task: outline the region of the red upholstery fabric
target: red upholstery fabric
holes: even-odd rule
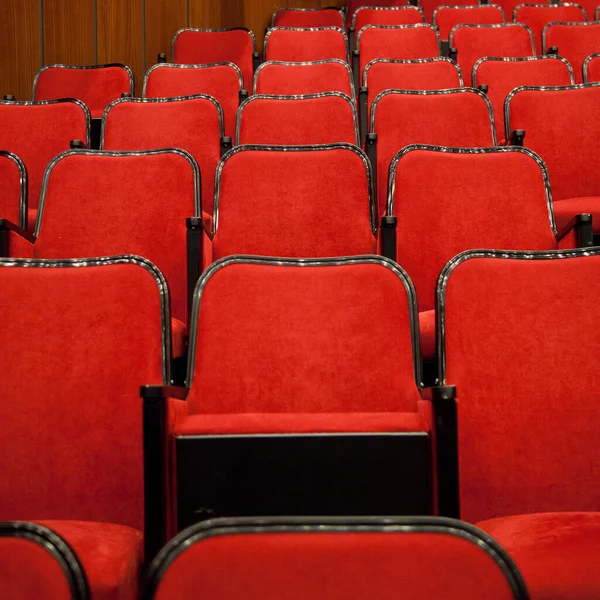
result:
[[[161,152],[147,155],[111,156],[96,151],[68,155],[57,162],[50,173],[38,238],[35,245],[35,258],[60,258],[101,256],[131,253],[146,257],[159,267],[169,284],[173,317],[187,323],[186,217],[194,216],[194,174],[190,163],[182,154]]]
[[[346,61],[348,60],[348,52],[347,39],[343,30],[338,27],[314,28],[281,28],[275,27],[268,30],[264,42],[265,61],[295,61],[302,62],[336,58]]]
[[[542,46],[542,31],[545,25],[549,23],[558,21],[575,22],[586,21],[586,15],[579,4],[569,3],[563,4],[524,4],[515,9],[513,16],[513,21],[522,23],[530,28],[534,35],[536,49],[539,54],[543,53]]]
[[[499,140],[505,137],[504,103],[508,94],[517,87],[525,85],[530,86],[555,86],[570,85],[574,83],[569,65],[559,58],[554,56],[538,56],[521,59],[486,58],[474,66],[473,86],[488,85],[487,95],[493,105],[497,136]]]
[[[463,25],[455,27],[449,37],[450,47],[457,49],[457,61],[463,72],[466,86],[472,85],[472,70],[475,63],[478,59],[488,56],[509,57],[523,57],[535,55],[533,35],[527,27],[518,23],[508,23],[503,25]]]
[[[448,277],[445,300],[446,379],[459,389],[458,430],[461,516],[470,522],[524,513],[596,510],[600,501],[600,462],[597,451],[597,424],[600,417],[600,390],[592,383],[597,380],[600,339],[597,310],[588,300],[600,289],[600,255],[538,260],[473,258],[462,263]]]
[[[288,95],[311,94],[335,91],[343,93],[350,97],[353,97],[353,87],[351,75],[348,64],[338,59],[327,59],[329,60],[306,63],[279,63],[275,62],[263,63],[256,72],[254,84],[254,93],[259,94]]]
[[[139,582],[143,561],[143,533],[130,527],[107,523],[72,521],[39,521],[44,525],[61,535],[72,548],[81,562],[87,576],[93,600],[137,600],[139,592]]]
[[[482,522],[477,524],[498,541],[506,549],[517,564],[524,578],[532,600],[593,600],[600,597],[600,579],[599,575],[600,555],[600,513],[562,513],[538,514],[501,518]]]
[[[492,4],[487,5],[469,6],[456,7],[458,6],[442,6],[435,10],[433,16],[433,25],[437,26],[442,40],[448,40],[449,34],[453,27],[460,24],[501,24],[507,22],[503,11],[498,5]]]
[[[66,98],[74,98],[83,102],[90,110],[92,117],[102,117],[103,111],[109,103],[121,97],[123,93],[133,93],[133,88],[132,76],[127,69],[119,65],[112,65],[93,67],[81,67],[57,65],[52,65],[42,69],[38,74],[34,82],[33,95],[33,101],[52,100]]]
[[[137,99],[124,99],[111,106],[105,115],[104,126],[103,149],[121,151],[148,150],[164,148],[179,148],[185,150],[191,154],[200,168],[202,191],[202,210],[209,214],[213,213],[215,171],[220,158],[220,141],[222,129],[222,122],[217,105],[211,98],[203,97],[165,101],[152,101]]]
[[[372,107],[375,114],[373,131],[378,134],[377,153],[378,200],[379,214],[383,215],[386,207],[388,172],[391,160],[398,151],[408,145],[418,143],[462,147],[493,146],[495,142],[493,128],[490,116],[491,112],[485,97],[480,92],[465,90],[446,93],[430,93],[424,96],[418,92],[391,91],[384,93]]]
[[[376,253],[376,239],[370,224],[370,195],[364,154],[343,145],[330,149],[289,151],[283,148],[276,150],[241,150],[227,159],[220,174],[220,192],[217,223],[212,246],[213,260],[233,254],[248,254],[291,257],[324,257]]]
[[[4,598],[15,600],[38,600],[42,598],[49,600],[64,600],[70,598],[71,594],[66,576],[58,560],[47,551],[42,543],[38,543],[18,537],[0,537],[0,588]]]
[[[365,26],[357,33],[357,48],[360,52],[359,66],[361,79],[367,64],[372,60],[379,58],[400,59],[404,60],[409,59],[427,58],[439,56],[439,37],[436,30],[432,26],[423,24],[415,25],[385,26]]]
[[[407,6],[385,7],[367,6],[361,7],[354,13],[353,24],[355,39],[362,28],[368,25],[394,25],[417,24],[425,22],[424,15],[420,8],[416,6]]]
[[[553,200],[558,201],[573,198],[590,197],[590,203],[587,207],[582,200],[559,207],[561,220],[567,219],[566,206],[575,206],[578,210],[585,206],[587,212],[595,212],[597,202],[595,197],[600,195],[600,173],[595,166],[600,159],[600,148],[597,142],[600,130],[600,85],[580,88],[566,88],[558,90],[524,90],[515,94],[508,104],[509,117],[511,129],[526,129],[525,145],[539,154],[547,165],[552,185]],[[600,223],[596,222],[594,229],[599,232]]]
[[[600,51],[600,22],[591,22],[589,23],[559,23],[548,25],[543,31],[544,52],[555,45],[558,49],[558,54],[569,61],[574,70],[576,83],[582,83],[582,69],[585,58],[591,54]]]
[[[253,34],[245,28],[235,28],[222,30],[183,29],[177,33],[174,39],[172,62],[186,64],[204,64],[222,62],[230,62],[238,66],[242,72],[244,85],[249,87],[253,77],[253,60],[252,56],[255,49],[255,42]]]
[[[0,151],[0,218],[7,219],[22,227],[27,224],[23,222],[21,200],[22,194],[26,199],[27,187],[27,183],[26,179],[22,181],[21,169],[26,169],[18,157],[14,155]]]
[[[419,325],[420,333],[421,353],[424,360],[430,360],[435,358],[436,354],[435,314],[434,310],[419,311]]]
[[[298,97],[275,97],[253,96],[241,106],[238,112],[238,134],[235,145],[250,144],[281,145],[310,145],[343,142],[357,145],[357,124],[356,111],[349,97],[336,93],[331,93],[326,95]]]
[[[492,558],[473,542],[442,533],[388,533],[351,531],[341,532],[245,533],[241,535],[218,535],[188,546],[166,570],[159,585],[155,600],[189,600],[199,595],[205,598],[222,600],[242,597],[248,600],[273,600],[282,598],[282,590],[286,600],[306,600],[310,598],[326,598],[330,600],[362,600],[367,597],[382,600],[397,600],[400,589],[402,597],[414,599],[513,600],[514,596],[504,575]],[[430,565],[435,565],[433,576]]]
[[[343,14],[339,9],[330,7],[319,9],[306,9],[290,8],[280,9],[274,12],[272,26],[279,26],[299,28],[304,28],[334,26],[343,29],[345,27]]]
[[[141,530],[143,526],[142,408],[139,385],[162,383],[162,336],[160,295],[157,283],[149,271],[133,263],[82,267],[0,266],[2,301],[0,305],[0,345],[3,349],[0,414],[0,473],[0,520],[67,519],[115,523]]]
[[[347,22],[349,26],[352,22],[353,17],[357,9],[365,5],[365,0],[348,0],[347,5]],[[402,0],[369,0],[368,6],[388,7],[399,6],[404,6],[407,4]]]
[[[414,379],[408,297],[399,276],[388,268],[377,264],[343,264],[339,266],[294,266],[231,264],[213,272],[204,289],[199,312],[194,371],[188,403],[190,414],[279,413],[321,413],[314,427],[336,427],[335,419],[322,413],[415,413],[419,394]],[[308,428],[308,414],[305,423],[289,418],[289,427]],[[390,321],[394,323],[394,336],[387,335]],[[259,426],[256,418],[245,417],[253,426]],[[385,352],[381,352],[381,342],[385,339]],[[275,416],[270,421],[280,427]]]
[[[71,140],[77,139],[85,142],[87,137],[88,118],[84,109],[80,104],[68,101],[48,104],[40,104],[0,102],[0,149],[12,152],[21,158],[25,164],[28,172],[28,206],[32,209],[37,209],[44,170],[49,162],[58,154],[69,149]]]
[[[600,197],[595,196],[593,197],[572,198],[560,200],[554,203],[555,217],[558,231],[561,231],[575,215],[583,213],[592,213],[592,225],[595,233],[600,232]]]
[[[436,8],[444,4],[444,0],[421,0],[419,4],[424,12],[426,19],[428,23],[433,23],[433,14]],[[451,0],[445,3],[449,5],[456,6],[469,6],[478,5],[477,0]],[[495,5],[499,3],[494,2]]]
[[[368,105],[370,118],[370,110],[373,100],[382,92],[388,89],[394,89],[427,90],[457,88],[462,86],[462,80],[456,63],[445,58],[440,57],[436,58],[407,60],[377,59],[366,66],[363,76],[363,83],[368,89]]]
[[[187,340],[188,332],[186,324],[176,319],[171,319],[172,345],[172,358],[178,358],[184,356],[187,348]]]
[[[435,308],[435,288],[440,271],[449,260],[462,251],[475,248],[483,248],[547,250],[557,249],[556,240],[550,224],[545,186],[541,169],[533,158],[521,152],[498,151],[493,153],[458,154],[440,151],[414,150],[401,157],[396,168],[393,212],[397,217],[397,260],[407,271],[415,286],[420,311],[429,311]],[[504,182],[509,179],[511,183],[508,189]]]
[[[600,54],[592,54],[584,63],[584,80],[587,84],[587,82],[600,82]]]
[[[233,63],[214,65],[177,65],[163,63],[153,66],[147,73],[144,82],[144,89],[143,96],[147,98],[173,97],[205,94],[214,97],[222,107],[224,116],[225,134],[233,139],[235,132],[235,120],[239,103],[239,91],[247,86],[249,90],[252,84],[252,80],[245,82],[240,70]]]

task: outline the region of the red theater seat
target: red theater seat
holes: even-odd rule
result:
[[[599,598],[600,584],[597,567],[600,562],[600,512],[600,462],[596,451],[597,427],[600,417],[600,392],[595,384],[599,374],[600,334],[596,309],[588,300],[600,291],[600,248],[568,252],[517,252],[474,250],[455,257],[442,271],[438,284],[438,329],[443,357],[440,374],[444,387],[434,390],[438,441],[437,451],[444,468],[444,478],[440,480],[440,514],[459,516],[482,527],[507,549],[521,570],[532,600]]]
[[[27,193],[28,189],[27,174],[27,170],[21,159],[13,153],[0,150],[0,218],[9,220],[23,229],[27,229]]]
[[[433,16],[436,9],[443,4],[444,0],[419,0],[419,6],[421,7],[425,14],[426,19],[428,23],[433,23]],[[477,0],[451,0],[451,4],[455,7],[472,6],[477,6],[479,5]]]
[[[528,596],[520,574],[507,553],[490,537],[474,527],[449,519],[410,517],[386,519],[313,518],[244,520],[240,519],[216,520],[187,529],[169,543],[151,567],[143,600],[192,600],[197,594],[216,600],[244,597],[250,600],[276,600],[285,595],[286,600],[307,600],[325,596],[330,600],[362,600],[368,596],[382,600],[396,600],[399,593],[412,600],[453,600],[457,599],[526,600]]]
[[[539,154],[547,165],[551,177],[557,224],[560,229],[578,213],[591,213],[594,218],[594,232],[600,232],[600,179],[596,165],[599,159],[599,147],[597,141],[600,134],[600,122],[596,116],[600,107],[600,84],[587,84],[574,86],[554,87],[520,87],[510,93],[506,101],[507,131],[524,130],[524,145]]]
[[[462,24],[502,24],[506,22],[505,14],[501,7],[495,4],[484,4],[486,5],[466,6],[438,6],[433,13],[433,25],[437,27],[442,40],[448,40],[450,32],[455,26]]]
[[[36,260],[0,259],[0,285],[2,291],[0,344],[3,349],[0,414],[2,492],[0,496],[0,519],[38,520],[63,537],[75,551],[87,575],[93,600],[135,600],[144,552],[144,531],[151,536],[154,523],[145,526],[142,408],[138,395],[141,382],[170,382],[168,294],[167,282],[155,266],[143,258],[130,255],[96,259]]]
[[[358,117],[355,105],[351,98],[339,92],[328,92],[320,94],[312,94],[296,96],[283,96],[255,95],[246,100],[238,109],[235,144],[300,145],[328,144],[342,142],[359,145]]]
[[[406,0],[368,0],[367,2],[364,0],[348,0],[346,4],[347,22],[349,26],[352,22],[353,16],[358,9],[364,6],[373,7],[379,7],[386,8],[400,6],[398,7],[404,6],[407,4]]]
[[[130,68],[124,65],[115,63],[115,64],[84,66],[60,65],[49,65],[41,69],[35,77],[33,87],[33,101],[54,100],[65,98],[74,98],[81,101],[88,107],[93,118],[101,118],[104,110],[113,100],[120,98],[122,94],[134,95],[134,81],[133,74]]]
[[[38,523],[19,521],[0,522],[0,586],[4,597],[14,600],[37,600],[41,598],[48,600],[89,600],[88,582],[77,556],[67,542],[55,532]]]
[[[325,8],[280,8],[273,14],[271,22],[271,27],[297,27],[304,28],[333,26],[345,29],[344,11],[334,7],[327,7]]]
[[[583,77],[584,83],[600,82],[600,53],[599,53],[589,55],[584,62],[583,69]]]
[[[305,62],[336,58],[348,62],[348,39],[346,33],[341,27],[325,27],[304,28],[276,27],[270,28],[265,35],[264,44],[264,61]]]
[[[237,110],[242,99],[247,96],[241,70],[234,63],[221,63],[190,65],[160,63],[151,67],[145,75],[142,96],[146,98],[154,98],[177,97],[203,94],[214,97],[222,108],[225,128],[225,134],[233,139],[234,135]],[[248,87],[252,86],[249,81]]]

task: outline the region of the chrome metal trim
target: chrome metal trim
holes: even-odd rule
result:
[[[299,62],[285,61],[276,61],[278,60],[262,62],[257,68],[254,73],[253,88],[252,92],[256,95],[257,83],[259,73],[266,67],[274,65],[294,67],[299,67],[319,65],[324,64],[337,63],[343,66],[346,70],[348,74],[353,101],[356,97],[352,73],[348,63],[338,58],[330,58],[328,59],[324,59],[313,61],[303,61]]]
[[[583,82],[586,83],[590,83],[588,80],[588,66],[590,62],[594,59],[596,59],[600,58],[600,53],[593,53],[586,58],[583,64]]]
[[[488,534],[474,526],[458,520],[439,517],[264,517],[262,518],[235,518],[207,520],[196,524],[182,531],[169,541],[150,565],[146,587],[143,597],[147,600],[154,599],[156,590],[165,574],[174,561],[192,545],[214,537],[265,534],[345,534],[378,533],[383,535],[396,534],[427,534],[452,536],[474,545],[491,559],[501,571],[509,587],[514,600],[528,600],[529,596],[522,577],[516,565],[508,553]]]
[[[353,15],[351,28],[355,31],[356,21],[356,16],[361,10],[378,11],[400,11],[408,9],[417,11],[421,14],[422,22],[423,23],[427,22],[426,21],[424,13],[421,7],[412,5],[396,6],[370,6],[366,5],[364,6],[360,6],[355,10]]]
[[[23,161],[15,154],[9,151],[0,150],[0,157],[4,157],[12,161],[17,167],[19,171],[19,185],[20,189],[19,194],[19,226],[23,229],[27,229],[28,213],[27,214],[28,204],[28,178],[27,169]]]
[[[564,91],[573,90],[596,87],[600,87],[600,82],[593,82],[566,86],[521,86],[514,89],[507,95],[504,103],[505,133],[506,139],[509,139],[511,133],[510,116],[510,102],[517,93],[524,91],[534,91],[538,92],[551,91]]]
[[[154,98],[120,98],[112,102],[105,108],[102,119],[100,142],[100,149],[104,149],[104,143],[106,123],[107,118],[111,110],[116,106],[123,103],[144,104],[161,104],[200,100],[204,100],[209,102],[216,106],[219,121],[220,137],[224,137],[224,120],[223,109],[217,100],[212,96],[204,94],[197,94],[195,95],[181,96]]]
[[[423,144],[412,144],[401,149],[392,159],[388,172],[388,182],[387,215],[394,215],[395,184],[398,165],[401,159],[411,152],[416,151],[439,152],[437,153],[475,155],[516,153],[523,154],[534,160],[540,169],[544,185],[545,195],[550,228],[555,236],[558,234],[555,221],[551,188],[548,170],[546,165],[538,154],[524,147],[512,146],[500,146],[491,148],[483,147],[460,148]]]
[[[129,92],[132,96],[134,93],[134,76],[130,67],[121,63],[106,63],[108,64],[96,65],[87,65],[83,66],[62,64],[53,64],[42,67],[35,76],[32,89],[32,102],[34,101],[36,88],[40,75],[44,72],[51,69],[89,70],[108,68],[121,68],[126,71],[129,78]]]
[[[536,251],[511,251],[496,249],[476,249],[468,250],[458,254],[447,263],[440,273],[436,287],[436,340],[439,363],[439,377],[440,385],[446,385],[445,321],[446,301],[446,290],[449,277],[456,267],[467,260],[474,258],[484,258],[530,260],[566,259],[600,255],[600,247],[583,249]]]
[[[198,322],[203,292],[210,278],[219,270],[232,264],[273,265],[271,266],[300,267],[343,266],[362,264],[376,264],[388,268],[402,281],[407,296],[413,363],[413,373],[417,389],[422,389],[421,359],[420,342],[416,293],[412,281],[406,272],[395,262],[387,258],[375,255],[363,255],[329,258],[294,258],[242,255],[232,255],[213,262],[203,273],[197,283],[194,291],[189,343],[187,374],[185,386],[190,388],[193,381],[198,333]]]
[[[533,33],[529,27],[521,23],[508,22],[503,24],[483,24],[479,25],[467,24],[460,24],[453,27],[449,34],[449,46],[453,48],[453,34],[460,28],[495,29],[502,28],[512,28],[517,27],[525,29],[528,33],[530,39],[532,52],[531,57],[536,55],[534,38]]]
[[[588,20],[586,11],[580,4],[573,2],[562,2],[562,1],[558,4],[550,4],[530,3],[526,3],[518,4],[513,11],[512,16],[513,22],[517,22],[517,14],[518,10],[524,7],[533,8],[556,8],[568,6],[573,6],[579,8],[583,14],[585,20],[584,22]]]
[[[492,7],[499,10],[501,14],[503,19],[503,23],[506,24],[506,17],[504,9],[500,5],[492,3],[487,4],[467,5],[441,5],[436,8],[433,13],[432,20],[433,26],[437,27],[436,17],[438,12],[442,9],[480,9],[490,7]]]
[[[353,115],[356,145],[360,147],[360,136],[358,122],[358,115],[356,105],[351,98],[341,92],[321,92],[323,93],[296,95],[272,95],[268,94],[262,95],[256,94],[249,97],[239,106],[236,117],[235,145],[239,145],[240,141],[241,121],[244,108],[250,103],[259,100],[278,100],[282,101],[305,100],[312,100],[329,97],[339,97],[345,100],[349,105]]]
[[[0,106],[4,105],[13,106],[38,106],[55,104],[68,103],[76,104],[83,110],[86,121],[86,138],[85,142],[88,149],[90,145],[91,127],[91,114],[88,107],[81,101],[73,98],[63,98],[61,99],[38,101],[12,101],[0,100]]]
[[[122,264],[133,264],[141,267],[148,271],[155,281],[159,290],[161,316],[162,371],[163,385],[171,385],[171,329],[170,306],[170,294],[168,284],[163,274],[155,264],[143,257],[131,254],[123,254],[121,255],[105,256],[89,258],[52,259],[10,258],[0,258],[0,267],[25,267],[29,268],[40,267],[45,268],[92,267]]]
[[[578,22],[557,21],[553,21],[546,24],[542,31],[542,50],[543,54],[547,54],[547,44],[546,39],[547,35],[547,31],[551,26],[556,25],[563,25],[571,27],[579,27],[596,26],[600,31],[600,22],[596,21]]]
[[[403,25],[367,25],[361,28],[359,32],[356,35],[356,50],[360,53],[360,39],[363,33],[367,29],[381,29],[386,30],[407,29],[424,28],[432,30],[436,36],[438,44],[438,55],[441,55],[441,39],[438,29],[429,24],[425,23],[419,23],[421,24]]]
[[[600,6],[598,6],[595,11],[594,16],[594,21],[598,21],[600,16]]]
[[[374,65],[379,63],[398,64],[421,64],[435,62],[448,62],[454,66],[458,75],[460,86],[464,88],[464,84],[461,67],[453,60],[447,57],[438,57],[415,59],[386,59],[380,58],[371,60],[365,67],[363,70],[363,78],[364,86],[368,88],[368,82],[367,78],[369,69]]]
[[[144,75],[142,93],[142,98],[146,98],[146,88],[149,77],[155,70],[167,68],[170,69],[192,69],[197,70],[216,67],[231,67],[237,72],[240,90],[244,89],[243,75],[241,69],[233,63],[229,62],[217,62],[215,63],[181,64],[175,63],[158,63],[150,67]]]
[[[490,121],[493,145],[497,147],[497,141],[495,124],[492,106],[488,97],[482,91],[469,87],[454,88],[439,90],[400,90],[394,89],[386,90],[377,95],[371,105],[371,115],[370,132],[375,134],[375,124],[377,107],[380,100],[387,95],[419,95],[423,96],[442,95],[465,93],[475,94],[482,98],[486,104]]]
[[[343,9],[333,6],[328,6],[324,7],[305,8],[297,7],[284,7],[278,8],[272,15],[270,28],[275,27],[275,21],[276,15],[280,12],[311,12],[334,11],[340,14],[342,21],[343,26],[345,27],[346,21],[345,17],[345,13]]]
[[[286,146],[262,145],[243,145],[235,146],[222,157],[217,166],[215,174],[215,190],[211,237],[213,239],[218,229],[222,171],[227,161],[236,154],[243,151],[289,152],[325,151],[330,150],[348,150],[353,152],[359,156],[364,164],[367,177],[367,181],[369,193],[369,210],[371,229],[374,236],[377,236],[378,221],[377,214],[376,199],[374,193],[374,183],[373,168],[365,152],[359,147],[355,145],[346,143],[332,143],[334,144],[314,145]]]
[[[140,151],[115,151],[83,149],[79,150],[70,150],[60,154],[53,158],[46,168],[42,182],[37,216],[33,235],[37,238],[40,234],[47,191],[50,177],[53,169],[60,161],[71,156],[78,156],[83,155],[97,157],[128,157],[151,156],[161,154],[178,154],[187,160],[192,168],[194,181],[194,193],[195,217],[201,216],[201,200],[200,171],[197,163],[190,153],[182,149],[176,148],[165,148]]]
[[[221,32],[237,31],[239,30],[247,32],[251,38],[253,43],[253,52],[256,52],[256,39],[255,35],[252,31],[245,27],[215,28],[217,29],[205,28],[198,28],[186,27],[178,30],[174,35],[171,42],[171,62],[174,63],[174,53],[176,40],[179,35],[184,32],[218,33]]]
[[[476,78],[476,72],[478,68],[482,63],[490,61],[501,62],[531,62],[550,59],[553,60],[559,60],[567,67],[572,84],[575,84],[573,69],[571,65],[565,58],[555,55],[536,55],[538,56],[518,57],[502,57],[488,56],[480,58],[474,63],[472,71],[472,86],[477,87]]]
[[[320,27],[298,28],[283,26],[278,26],[276,27],[271,27],[265,34],[263,45],[263,62],[272,62],[267,59],[267,48],[268,40],[272,33],[278,31],[314,32],[319,31],[335,30],[340,32],[342,35],[344,40],[346,51],[345,51],[347,62],[349,58],[349,46],[348,37],[345,31],[339,27],[331,26]]]

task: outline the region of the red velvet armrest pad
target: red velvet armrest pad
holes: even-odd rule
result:
[[[8,238],[9,240],[9,253],[11,258],[34,258],[35,245],[22,237],[18,234],[10,230]]]
[[[178,358],[182,357],[186,354],[188,330],[186,324],[174,318],[171,321],[172,343],[172,354],[173,358]]]
[[[429,427],[425,418],[417,413],[256,413],[242,413],[238,414],[224,414],[192,415],[178,420],[171,432],[176,436],[238,434],[318,433],[334,433],[429,432]]]

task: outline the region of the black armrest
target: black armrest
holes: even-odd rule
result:
[[[188,387],[176,386],[145,385],[140,387],[140,396],[144,399],[152,400],[172,398],[177,399],[185,400],[189,392]]]
[[[360,68],[360,54],[359,50],[355,49],[352,53],[351,58],[352,62],[351,65],[353,70],[354,80],[354,84],[355,90],[360,90],[361,85],[361,75],[359,70]]]
[[[378,137],[376,133],[367,133],[365,140],[365,150],[371,165],[372,178],[373,182],[373,187],[374,201],[377,207],[378,213],[379,215],[381,209],[379,206],[378,195],[377,168],[377,143]]]
[[[232,138],[229,136],[223,136],[220,140],[220,156],[223,157],[227,152],[231,150],[233,146],[232,142]]]
[[[489,90],[489,86],[486,84],[481,84],[477,86],[477,88],[478,90],[487,95]]]
[[[456,62],[457,60],[457,48],[453,47],[449,47],[448,52],[448,57],[452,60]]]
[[[510,137],[508,141],[510,146],[517,146],[522,147],[524,146],[525,130],[513,130],[510,135]]]
[[[365,140],[368,129],[368,88],[364,86],[359,89],[359,102],[360,124],[360,138],[361,144],[365,144]]]
[[[349,26],[348,31],[349,54],[351,56],[352,56],[355,49],[355,29],[354,27],[350,27]]]
[[[195,286],[201,274],[204,229],[202,217],[190,217],[186,219],[187,235],[187,274],[188,310],[188,319],[191,315]]]
[[[588,213],[582,213],[574,216],[561,231],[557,233],[557,240],[560,241],[573,229],[576,231],[577,247],[582,248],[593,247],[592,215]]]
[[[241,89],[238,94],[239,98],[239,104],[240,104],[248,98],[249,94],[247,90],[243,89]]]
[[[256,72],[257,68],[260,66],[261,62],[261,57],[259,52],[253,52],[252,56],[253,62],[253,71]]]
[[[396,239],[397,217],[393,216],[383,216],[381,219],[381,243],[382,255],[387,258],[396,261]]]
[[[165,53],[159,53],[157,57],[157,62],[160,63],[165,63],[167,62],[167,58]]]
[[[32,244],[34,244],[36,240],[35,236],[9,220],[0,217],[0,257],[9,257],[10,253],[9,232],[13,232]]]
[[[457,427],[456,392],[455,386],[433,386],[432,391],[432,400],[434,415],[436,446],[436,467],[438,483],[438,511],[440,516],[460,518],[458,454]]]

